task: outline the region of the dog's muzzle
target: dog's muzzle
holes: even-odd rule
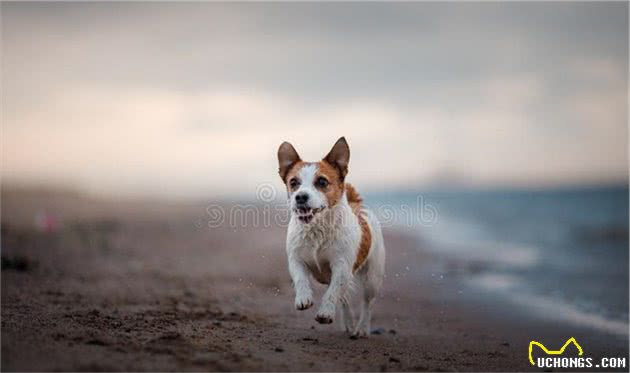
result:
[[[324,208],[315,208],[315,209],[308,207],[299,207],[294,210],[294,211],[300,222],[307,224],[311,222],[317,213],[321,212]]]

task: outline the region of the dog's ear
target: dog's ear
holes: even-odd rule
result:
[[[340,137],[337,141],[328,154],[323,160],[327,162],[338,170],[340,177],[341,181],[343,182],[348,171],[348,167],[350,155],[350,150],[347,142],[346,141],[345,137]]]
[[[286,182],[285,177],[286,179],[287,174],[293,165],[301,160],[296,150],[290,143],[285,141],[280,146],[278,150],[279,172],[281,179]]]

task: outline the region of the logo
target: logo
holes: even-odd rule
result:
[[[535,366],[536,364],[532,356],[533,346],[535,345],[539,347],[548,355],[562,355],[567,347],[572,343],[575,345],[578,351],[578,356],[583,356],[583,350],[574,337],[570,337],[559,350],[550,350],[545,347],[542,343],[535,341],[530,341],[528,351],[530,364]]]
[[[627,357],[603,357],[599,359],[595,359],[591,357],[585,357],[583,349],[574,337],[570,337],[559,350],[550,350],[541,343],[537,341],[530,341],[528,349],[528,355],[530,364],[539,368],[603,368],[625,368],[627,365]],[[559,355],[563,355],[565,351],[572,344],[577,350],[577,356],[568,357]],[[538,346],[545,354],[551,356],[534,358],[532,355],[534,346]]]

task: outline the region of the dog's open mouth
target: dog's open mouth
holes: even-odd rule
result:
[[[306,224],[310,223],[317,213],[318,213],[324,209],[322,208],[299,208],[295,210],[296,215],[300,221],[301,222]]]

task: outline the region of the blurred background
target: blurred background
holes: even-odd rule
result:
[[[534,4],[225,4],[6,4],[2,4],[3,82],[3,178],[4,182],[55,184],[107,195],[147,195],[189,198],[252,193],[261,181],[276,181],[276,149],[283,140],[292,141],[305,159],[321,158],[339,136],[347,136],[353,152],[351,178],[364,190],[401,189],[433,184],[482,187],[541,187],[625,183],[627,178],[627,17],[625,4],[554,3]]]
[[[471,286],[527,304],[545,315],[554,315],[627,337],[628,323],[628,3],[527,3],[270,4],[176,3],[2,3],[2,189],[37,188],[71,189],[103,198],[148,198],[175,201],[215,201],[255,200],[258,185],[274,185],[281,200],[284,188],[277,174],[276,148],[284,140],[292,142],[306,161],[322,158],[340,135],[348,138],[352,153],[349,178],[377,211],[387,206],[396,212],[391,225],[417,236],[423,248],[464,262],[473,269],[467,276]],[[433,219],[416,218],[427,208]]]

